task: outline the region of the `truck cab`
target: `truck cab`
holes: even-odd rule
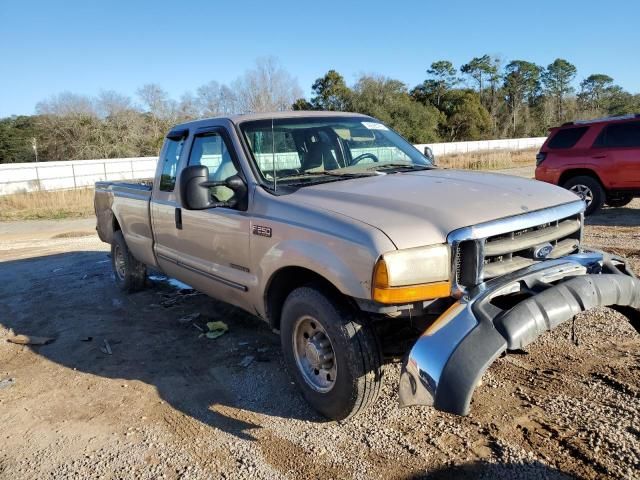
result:
[[[618,305],[634,323],[640,306],[640,284],[622,259],[584,249],[581,243],[584,203],[569,191],[544,183],[496,174],[439,169],[424,155],[381,122],[365,115],[331,112],[283,112],[201,120],[175,126],[166,136],[152,185],[98,182],[95,201],[99,237],[112,245],[112,260],[116,281],[128,293],[144,287],[147,268],[153,268],[265,320],[280,336],[285,363],[309,404],[330,419],[347,419],[373,403],[380,389],[383,362],[401,360],[400,405],[421,405],[463,415],[469,412],[473,392],[490,363],[507,350],[518,350],[582,310],[599,305]]]

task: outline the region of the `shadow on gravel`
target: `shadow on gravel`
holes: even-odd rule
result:
[[[626,226],[635,227],[640,226],[640,209],[631,207],[613,208],[604,207],[604,208],[595,214],[585,218],[585,224],[595,226]]]
[[[252,432],[266,416],[322,421],[306,404],[286,373],[281,359],[279,340],[262,321],[228,305],[213,300],[201,294],[180,295],[167,282],[155,282],[144,291],[131,295],[122,294],[114,285],[109,258],[105,252],[74,252],[0,263],[0,324],[18,334],[56,337],[52,344],[31,348],[38,354],[65,367],[109,379],[137,380],[156,387],[160,397],[176,409],[201,422],[244,439],[254,439]],[[203,338],[193,322],[202,326],[212,320],[221,320],[229,324],[229,332],[216,340]],[[181,318],[193,313],[200,313],[198,321],[180,322]],[[254,357],[248,368],[239,364],[249,356]],[[112,355],[103,351],[105,338],[109,343]]]
[[[536,461],[532,462],[507,464],[497,464],[480,461],[457,466],[447,467],[421,475],[411,476],[405,480],[439,480],[461,479],[463,480],[496,479],[543,480],[566,480],[574,478],[544,464]]]

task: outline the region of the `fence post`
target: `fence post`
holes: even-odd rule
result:
[[[103,162],[104,179],[105,183],[107,180],[106,164],[107,163]]]
[[[37,188],[39,192],[41,189],[41,182],[40,180],[38,166],[36,162],[35,169],[36,176],[37,182]]]
[[[74,187],[74,189],[77,189],[77,184],[76,180],[74,164],[72,162],[71,164],[72,172]]]
[[[130,161],[131,175],[131,180],[134,180],[134,175],[133,164],[133,160]]]

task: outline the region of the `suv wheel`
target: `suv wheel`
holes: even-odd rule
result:
[[[604,190],[598,181],[592,177],[588,176],[577,176],[566,181],[563,186],[576,194],[586,203],[585,215],[590,215],[598,211],[602,206],[604,202],[605,196]]]
[[[353,416],[374,402],[379,394],[382,377],[380,347],[372,327],[367,323],[358,319],[354,311],[318,288],[307,286],[294,290],[286,299],[281,316],[281,342],[286,365],[308,403],[323,416],[333,420],[342,420]]]
[[[146,266],[133,257],[128,249],[123,235],[121,231],[116,231],[113,237],[113,241],[111,247],[111,258],[116,284],[123,292],[131,293],[144,289],[146,278]]]
[[[617,196],[613,196],[606,199],[606,205],[610,207],[617,208],[623,207],[630,203],[634,199],[633,195],[621,195]]]

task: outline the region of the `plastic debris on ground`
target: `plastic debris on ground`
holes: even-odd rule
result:
[[[199,313],[193,313],[188,315],[187,315],[180,318],[178,320],[179,323],[190,323],[199,318],[202,315]]]
[[[101,347],[100,350],[105,354],[112,355],[112,350],[108,340],[104,339],[104,347]]]
[[[245,367],[247,367],[254,361],[255,357],[250,355],[246,356],[240,361],[239,366],[247,368]]]
[[[12,378],[6,378],[2,380],[0,380],[0,390],[3,389],[11,387],[15,382],[16,381]]]
[[[215,339],[221,336],[229,330],[227,324],[221,321],[214,321],[212,322],[207,322],[206,326],[207,326],[208,331],[204,334],[207,338],[211,339]]]
[[[8,342],[21,345],[45,345],[54,341],[56,339],[49,337],[36,336],[26,335],[15,335],[17,336],[7,338]]]

